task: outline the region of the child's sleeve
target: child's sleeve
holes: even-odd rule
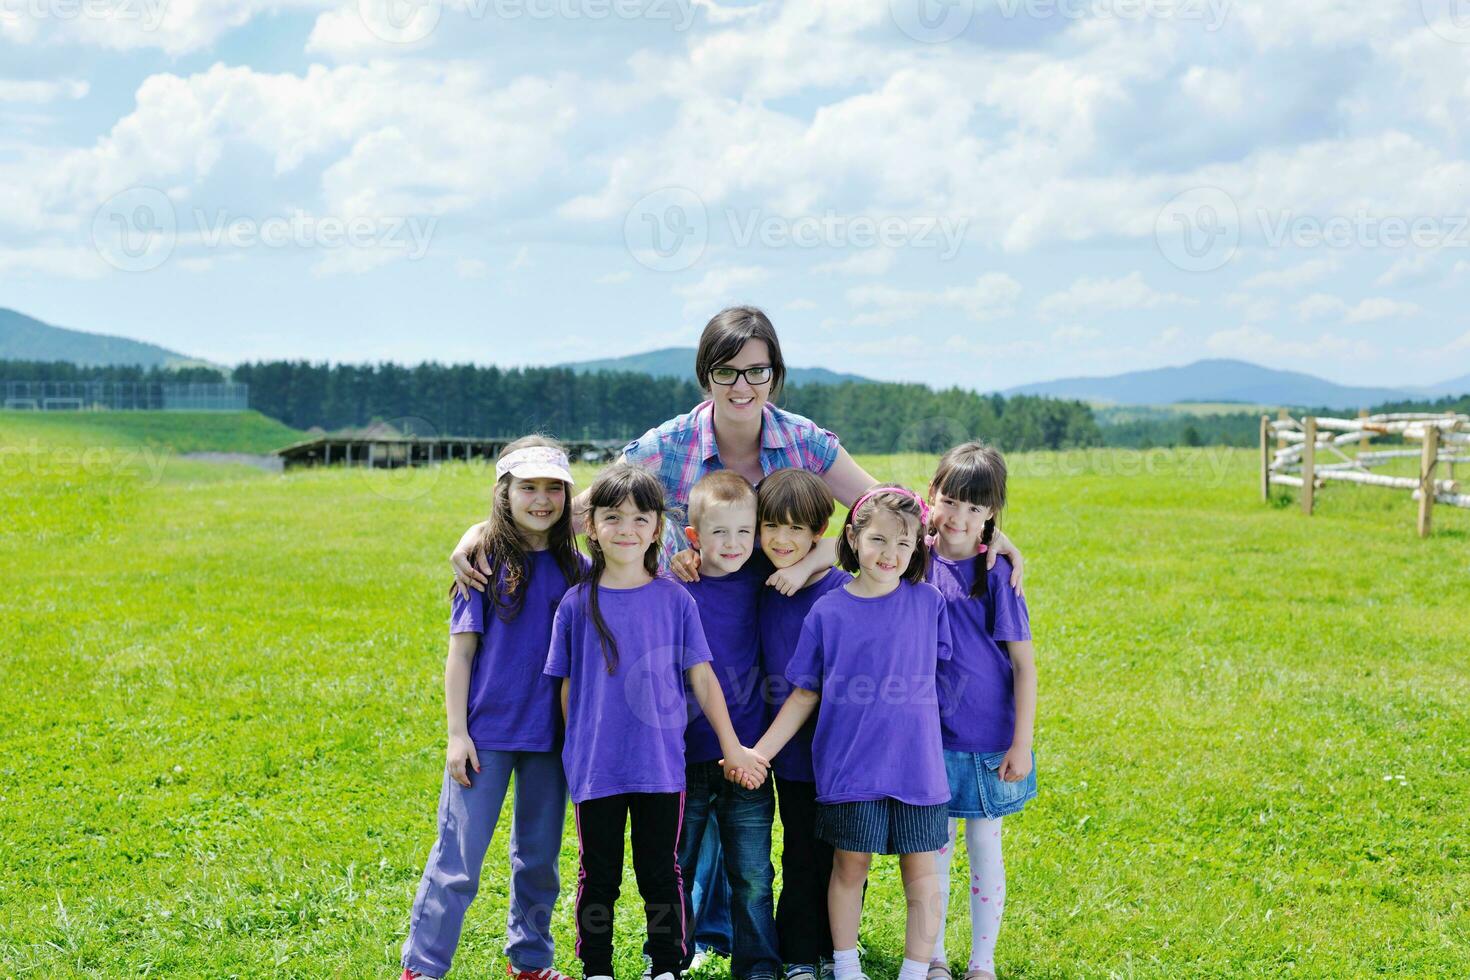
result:
[[[487,594],[476,591],[472,591],[468,599],[461,597],[456,589],[451,600],[450,634],[469,633],[483,634],[485,630],[484,619],[484,610]]]
[[[681,587],[678,591],[682,601],[682,622],[680,650],[681,654],[680,670],[685,671],[700,663],[710,662],[714,659],[706,638],[699,612],[697,602]]]
[[[570,668],[573,614],[571,610],[573,603],[564,600],[559,606],[554,619],[551,639],[546,663],[543,672],[546,675],[565,678],[570,676]]]
[[[823,664],[823,651],[820,628],[815,617],[808,616],[803,625],[796,649],[786,668],[785,679],[794,687],[820,692],[822,686]]]
[[[941,596],[938,609],[937,632],[938,659],[944,661],[952,659],[953,649],[952,633],[948,611],[948,604]]]
[[[991,570],[988,584],[992,608],[992,638],[998,642],[1028,640],[1032,639],[1029,621],[1029,612],[1024,597],[1018,594],[1010,584],[1010,563],[1002,557]]]

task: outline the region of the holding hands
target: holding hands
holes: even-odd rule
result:
[[[742,746],[739,752],[730,755],[720,761],[727,780],[741,784],[747,790],[757,789],[763,784],[767,776],[770,764],[768,760],[753,750]]]

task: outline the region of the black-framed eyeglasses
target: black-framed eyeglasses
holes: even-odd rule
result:
[[[709,377],[711,382],[723,386],[733,386],[742,376],[750,386],[758,386],[769,382],[772,378],[773,374],[771,366],[766,365],[737,369],[730,367],[718,367],[711,369]]]

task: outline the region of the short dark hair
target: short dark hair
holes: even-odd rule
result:
[[[745,477],[731,470],[714,470],[697,481],[691,489],[688,500],[687,511],[690,524],[697,526],[705,508],[712,504],[732,504],[756,497],[756,491]]]
[[[695,369],[697,380],[705,392],[710,390],[710,373],[716,367],[732,360],[749,340],[758,339],[766,342],[772,373],[770,399],[774,400],[780,394],[785,378],[785,366],[776,332],[768,317],[760,309],[749,306],[738,306],[724,309],[711,318],[702,332],[696,354]]]
[[[758,490],[758,521],[805,526],[815,533],[822,531],[830,519],[835,505],[834,497],[822,479],[808,470],[797,468],[782,468],[763,478]]]
[[[903,580],[916,584],[924,581],[928,562],[928,549],[925,539],[926,529],[923,518],[923,509],[917,497],[899,485],[883,485],[869,490],[859,506],[847,514],[838,544],[838,566],[856,575],[861,568],[856,548],[848,540],[849,528],[856,535],[861,534],[879,510],[890,512],[901,519],[912,517],[916,526],[916,542],[909,563],[902,576]]]

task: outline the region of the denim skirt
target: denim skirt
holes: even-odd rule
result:
[[[1024,779],[1012,782],[1002,780],[998,772],[1007,752],[983,753],[945,750],[944,755],[951,795],[948,812],[950,818],[993,819],[1019,812],[1038,793],[1034,751],[1032,757],[1032,769]]]

